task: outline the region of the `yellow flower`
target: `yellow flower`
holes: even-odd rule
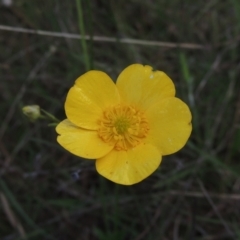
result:
[[[60,145],[75,155],[89,159],[96,159],[96,168],[99,174],[116,183],[127,185],[131,185],[140,182],[154,172],[160,165],[162,156],[171,154],[177,151],[183,147],[188,139],[192,130],[191,119],[191,114],[187,105],[179,99],[175,97],[175,88],[173,83],[169,77],[163,72],[159,71],[152,71],[151,66],[144,66],[140,64],[133,64],[126,68],[118,77],[116,84],[112,81],[108,75],[100,71],[90,71],[79,77],[76,81],[74,86],[69,90],[65,104],[65,108],[67,119],[63,121],[57,126],[56,130],[59,135],[57,139]]]

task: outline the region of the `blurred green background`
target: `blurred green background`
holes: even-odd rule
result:
[[[2,0],[0,7],[0,109],[0,240],[44,239],[65,240],[71,239],[84,240],[215,240],[240,239],[240,79],[240,0],[226,0],[192,1],[188,0],[110,1],[105,0],[65,1],[15,0],[14,2]],[[193,114],[193,132],[186,146],[176,154],[164,157],[160,168],[143,182],[129,187],[115,184],[98,175],[93,162],[84,160],[74,156],[67,152],[56,143],[56,131],[43,120],[32,124],[21,112],[22,105],[37,104],[61,119],[65,119],[64,104],[66,95],[76,78],[89,69],[96,69],[107,72],[114,80],[126,66],[133,63],[140,63],[149,65],[168,74],[176,84],[177,96],[187,102]],[[25,33],[15,31],[18,27],[28,29],[49,31],[43,35]],[[63,33],[84,34],[89,35],[89,40],[83,41]],[[11,31],[4,30],[2,25],[14,27]],[[130,39],[145,40],[142,45]],[[55,32],[63,34],[59,37],[52,37]],[[96,36],[106,37],[97,40]]]

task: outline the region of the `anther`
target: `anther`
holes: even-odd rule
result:
[[[104,111],[102,117],[99,121],[99,125],[98,134],[101,139],[107,143],[114,146],[115,150],[127,150],[138,145],[147,135],[148,129],[149,131],[148,123],[143,113],[137,109],[132,106],[120,105],[115,106]]]

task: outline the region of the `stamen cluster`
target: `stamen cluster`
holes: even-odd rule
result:
[[[106,109],[103,113],[102,117],[99,121],[99,125],[98,134],[101,139],[106,142],[114,146],[115,150],[127,150],[140,144],[145,137],[146,137],[149,130],[149,125],[147,120],[143,112],[139,110],[132,106],[124,105],[119,105]]]

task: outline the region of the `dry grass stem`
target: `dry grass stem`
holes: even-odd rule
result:
[[[190,43],[176,43],[157,41],[152,41],[136,39],[124,38],[119,38],[100,36],[93,36],[92,40],[98,42],[106,42],[121,43],[130,44],[141,45],[150,46],[161,47],[172,48],[193,49],[207,49],[207,47],[200,44]],[[90,40],[91,37],[89,35],[85,35],[84,37],[78,34],[67,33],[55,32],[41,30],[37,30],[29,29],[18,27],[14,27],[2,25],[0,25],[0,30],[7,31],[25,33],[39,35],[51,37],[56,37],[72,39],[81,39],[85,38],[85,40]]]

